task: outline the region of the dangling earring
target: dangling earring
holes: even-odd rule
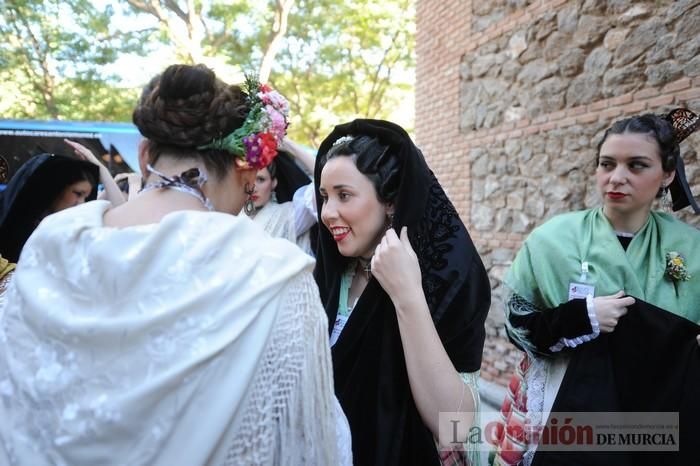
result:
[[[279,202],[277,200],[276,192],[274,190],[271,192],[271,196],[270,201],[275,203]]]
[[[244,206],[244,211],[246,215],[250,216],[254,213],[255,209],[254,203],[252,199],[252,195],[255,189],[255,186],[251,187],[247,182],[244,187],[244,191],[247,196]]]
[[[661,189],[661,203],[663,207],[667,210],[671,210],[672,203],[669,194],[669,189],[667,185],[663,185]]]
[[[387,215],[387,220],[386,230],[389,230],[393,225],[395,216],[393,212],[388,214]]]

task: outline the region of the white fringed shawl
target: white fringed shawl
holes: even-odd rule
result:
[[[9,289],[0,328],[0,464],[65,465],[125,464],[132,465],[336,465],[336,437],[331,364],[327,338],[327,323],[311,273],[312,260],[286,241],[270,239],[250,219],[223,214],[186,211],[169,214],[158,224],[118,229],[103,227],[102,218],[109,203],[97,201],[47,217],[26,244]]]
[[[310,236],[308,230],[297,236],[295,207],[294,202],[287,202],[280,204],[276,202],[269,201],[261,210],[257,212],[254,218],[255,222],[260,224],[267,233],[274,237],[286,239],[296,244],[305,252],[310,255],[313,255],[310,242]]]

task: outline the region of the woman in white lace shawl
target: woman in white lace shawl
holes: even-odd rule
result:
[[[328,326],[311,273],[313,261],[288,242],[270,238],[240,211],[249,198],[257,164],[265,160],[218,148],[201,149],[213,139],[233,132],[251,118],[255,94],[221,82],[204,66],[172,65],[148,85],[134,113],[134,121],[148,141],[140,158],[147,185],[137,198],[114,209],[105,201],[97,201],[47,217],[27,243],[0,313],[0,464],[43,465],[316,465],[349,464],[339,459],[337,437],[349,441],[335,425],[342,417],[334,405],[330,356],[325,331]]]
[[[273,237],[283,238],[295,243],[306,253],[313,256],[310,231],[318,223],[312,182],[308,174],[314,171],[315,157],[300,145],[286,137],[281,142],[278,148],[281,152],[274,161],[257,172],[254,191],[252,197],[254,209],[248,214]]]

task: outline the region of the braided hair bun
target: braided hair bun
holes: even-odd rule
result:
[[[133,122],[144,136],[155,143],[172,147],[194,149],[230,133],[242,125],[249,110],[245,93],[237,86],[230,86],[218,79],[212,70],[203,65],[171,65],[161,74],[152,79],[144,89],[140,99],[133,113]]]

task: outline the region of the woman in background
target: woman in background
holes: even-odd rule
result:
[[[510,385],[510,391],[502,409],[504,425],[493,465],[563,464],[574,460],[578,464],[639,464],[650,456],[631,459],[623,456],[602,459],[576,452],[556,462],[552,452],[537,453],[537,445],[523,436],[523,422],[529,422],[531,432],[544,426],[550,412],[676,411],[697,412],[699,404],[690,400],[684,391],[693,388],[694,356],[685,352],[697,352],[695,341],[700,330],[700,231],[666,213],[652,210],[655,199],[665,197],[675,210],[689,206],[700,212],[688,187],[678,144],[700,124],[699,117],[681,108],[664,117],[648,114],[617,121],[606,131],[597,149],[595,179],[602,207],[556,216],[529,234],[504,281],[512,292],[506,304],[509,338],[526,354]],[[652,379],[673,367],[679,363],[675,376]],[[684,429],[682,417],[681,436],[694,430]],[[687,409],[681,409],[678,404],[689,402]],[[681,372],[692,371],[686,378]],[[623,380],[633,386],[624,387]]]
[[[284,238],[295,243],[306,253],[313,256],[310,237],[310,231],[316,224],[315,200],[313,194],[313,185],[307,173],[313,173],[315,158],[301,146],[285,137],[278,148],[281,152],[271,164],[256,173],[255,189],[252,195],[254,209],[248,213],[256,222],[260,223],[267,232],[274,237]],[[304,169],[300,169],[296,162],[300,162]]]

